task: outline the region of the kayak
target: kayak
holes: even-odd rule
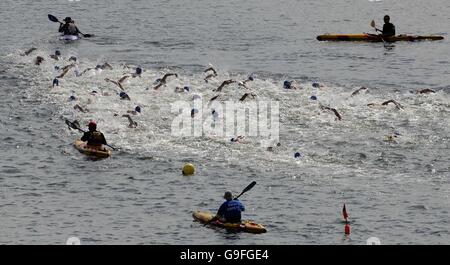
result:
[[[79,39],[80,37],[76,35],[63,35],[58,39],[66,41],[75,41]]]
[[[225,223],[218,221],[216,221],[209,223],[209,225],[227,229],[228,230],[239,231],[258,234],[267,232],[266,228],[263,225],[255,223],[249,220],[245,220],[240,223]],[[193,214],[193,219],[202,223],[206,223],[214,217],[214,214],[213,214],[209,212],[195,211]]]
[[[390,37],[386,37],[382,38],[378,35],[372,34],[326,34],[317,36],[317,40],[322,41],[355,41],[378,42],[383,42],[383,38],[386,42],[407,41],[433,40],[441,40],[445,38],[443,36],[435,35],[420,36],[414,35],[399,35]]]
[[[95,147],[91,147],[87,145],[87,143],[77,139],[74,144],[75,148],[82,153],[86,155],[98,158],[105,158],[110,157],[112,153],[110,150],[104,149],[100,149]]]

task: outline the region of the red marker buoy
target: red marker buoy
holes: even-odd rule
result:
[[[345,220],[345,226],[344,230],[346,235],[349,235],[351,231],[348,219],[348,215],[345,204],[343,206],[343,216]]]
[[[348,235],[350,234],[351,228],[350,230],[350,226],[347,222],[345,225],[345,229],[343,230],[345,230],[345,234]]]

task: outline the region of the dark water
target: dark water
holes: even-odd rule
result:
[[[368,237],[377,236],[383,244],[448,244],[449,232],[449,90],[448,82],[450,55],[447,34],[450,18],[450,2],[441,0],[425,1],[212,1],[78,1],[8,1],[0,2],[0,86],[3,92],[0,102],[1,165],[0,173],[2,225],[0,242],[12,244],[64,244],[69,236],[78,236],[84,244],[364,244]],[[274,100],[280,103],[280,147],[271,152],[260,146],[257,139],[248,139],[244,144],[231,144],[228,137],[207,136],[196,138],[171,136],[171,103],[180,100],[190,100],[195,92],[206,98],[216,95],[211,90],[228,78],[243,80],[253,72],[257,79],[248,86],[258,94],[258,100]],[[241,199],[246,206],[245,217],[266,225],[269,232],[263,235],[231,234],[206,228],[192,221],[191,212],[198,209],[216,211],[227,188],[238,194],[253,179],[259,183]],[[373,32],[368,23],[374,18],[380,26],[384,13],[390,14],[398,33],[444,35],[446,39],[438,42],[397,43],[387,49],[380,43],[325,43],[314,40],[318,34]],[[80,120],[83,125],[90,119],[97,120],[108,141],[121,149],[109,159],[94,161],[85,158],[72,147],[73,140],[80,134],[65,127],[64,118]],[[78,56],[80,70],[108,61],[115,69],[90,76],[75,77],[73,73],[62,79],[60,88],[49,88],[55,73],[52,67],[68,65],[67,61],[54,62],[47,56],[59,48],[65,57]],[[94,38],[67,45],[57,40],[57,24],[47,21],[48,12],[62,18],[68,15],[75,19],[81,31],[96,34]],[[132,101],[121,101],[114,95],[116,87],[104,81],[105,76],[116,80],[127,71],[121,67],[122,63],[141,65],[145,70],[142,78],[129,80],[125,85]],[[167,71],[175,71],[180,75],[159,92],[144,90]],[[115,117],[139,104],[144,112],[133,118],[140,124],[134,129],[129,129],[125,118]],[[340,212],[343,203],[347,204],[352,224],[352,235],[344,238]],[[320,102],[339,110],[344,119],[338,122],[332,113],[321,111],[317,104],[308,99],[314,93]],[[405,109],[398,111],[393,106],[369,108],[368,103],[380,103],[389,99],[398,100]],[[219,70],[219,76],[206,84],[203,71],[210,63]],[[283,90],[282,84],[285,79],[296,79],[305,89],[296,91]],[[198,171],[193,177],[182,176],[180,172],[184,162],[192,162]],[[243,94],[237,86],[225,91],[225,99],[237,99]],[[191,93],[175,94],[174,86],[190,85]],[[420,95],[410,92],[423,88],[433,88],[436,94]],[[31,63],[36,55],[44,56],[47,60],[39,68]],[[370,89],[354,98],[349,95],[361,85]],[[88,93],[94,89],[110,92],[111,96],[93,96]],[[72,109],[75,103],[86,106],[91,112],[82,113]],[[30,56],[20,56],[20,52],[32,47],[39,49]],[[402,134],[395,142],[386,141],[386,136],[395,132]],[[311,86],[314,80],[326,86],[317,90]],[[303,153],[303,159],[295,160],[292,155],[297,151]],[[66,99],[74,93],[78,98],[76,103]],[[11,15],[22,18],[23,23],[18,23]]]

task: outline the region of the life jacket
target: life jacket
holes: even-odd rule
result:
[[[92,146],[96,146],[97,147],[102,146],[103,142],[103,138],[104,138],[101,132],[95,131],[93,132],[91,132],[90,137],[87,144]]]
[[[68,23],[66,28],[64,32],[64,35],[78,35],[78,30],[74,23]]]

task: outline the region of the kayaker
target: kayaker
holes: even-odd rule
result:
[[[96,147],[100,149],[103,145],[107,145],[106,139],[102,133],[96,130],[97,129],[97,125],[95,121],[91,121],[88,125],[89,131],[84,133],[84,134],[81,139],[81,141],[86,142],[87,140],[87,145]]]
[[[215,217],[212,218],[208,223],[218,220],[225,223],[240,223],[241,221],[241,212],[246,210],[245,209],[244,205],[237,199],[233,199],[233,195],[230,191],[226,191],[224,195],[224,199],[226,200],[220,207]]]
[[[387,15],[384,16],[384,21],[383,30],[375,29],[383,34],[381,35],[387,37],[394,36],[395,36],[395,26],[391,23],[390,22],[390,17]]]
[[[59,32],[63,32],[63,35],[73,35],[78,36],[79,33],[81,33],[75,25],[75,21],[70,18],[71,17],[66,17],[64,20],[65,24],[60,23]]]

